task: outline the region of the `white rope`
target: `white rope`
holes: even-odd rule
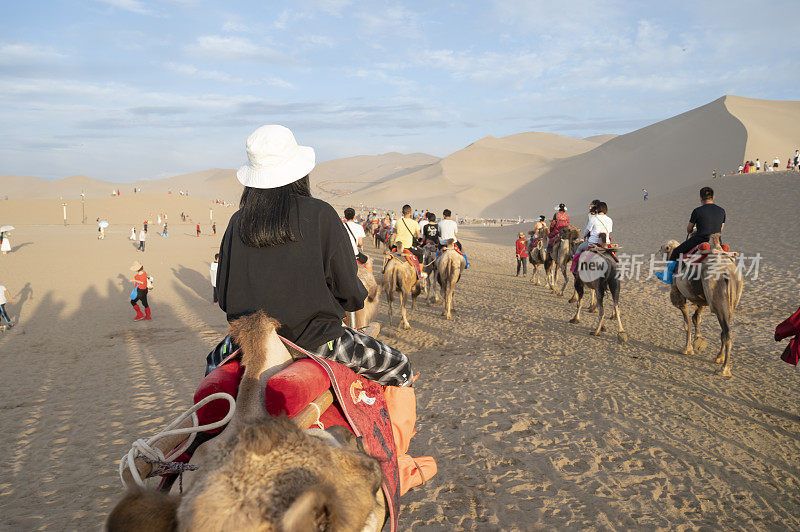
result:
[[[123,476],[124,470],[128,468],[134,481],[138,486],[144,486],[144,482],[135,464],[135,459],[140,456],[153,460],[168,462],[184,453],[194,441],[197,433],[216,429],[227,424],[233,416],[236,406],[235,399],[230,394],[219,392],[207,396],[180,415],[163,430],[147,440],[139,439],[132,444],[130,451],[121,458],[119,465],[119,475],[123,486],[128,487]],[[216,422],[200,426],[196,411],[208,403],[222,398],[229,402],[229,411],[224,418]],[[187,440],[179,447],[165,456],[161,450],[153,446],[157,441],[169,436],[189,433]],[[192,421],[192,427],[174,428],[191,416]]]
[[[316,403],[312,401],[309,406],[313,406],[316,409],[317,413],[317,418],[315,422],[314,423],[319,429],[324,430],[325,428],[324,424],[321,421],[321,417],[322,413],[320,407]]]

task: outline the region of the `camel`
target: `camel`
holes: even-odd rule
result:
[[[454,289],[466,265],[466,259],[454,249],[454,240],[450,238],[446,247],[436,259],[435,267],[444,302],[444,309],[442,315],[448,320],[452,319]]]
[[[198,470],[185,476],[183,493],[181,497],[139,488],[131,489],[111,512],[106,524],[107,530],[249,530],[272,531],[297,530],[380,530],[386,510],[381,490],[382,474],[378,461],[355,449],[354,441],[345,441],[341,431],[302,431],[291,419],[269,417],[264,406],[265,381],[293,361],[292,357],[276,333],[277,322],[259,312],[232,322],[230,333],[243,350],[242,361],[245,371],[239,388],[234,416],[219,436],[198,447],[191,460]]]
[[[423,249],[423,271],[427,274],[425,290],[426,288],[426,300],[429,305],[432,297],[434,304],[439,303],[439,299],[435,284],[436,284],[436,266],[435,262],[437,257],[438,247],[434,244],[428,243]]]
[[[599,311],[597,328],[590,334],[597,336],[606,330],[603,323],[605,318],[604,303],[605,291],[609,291],[612,297],[614,308],[614,313],[618,326],[617,340],[621,343],[627,343],[628,336],[622,325],[619,307],[620,284],[616,260],[608,252],[599,250],[595,251],[588,250],[581,253],[581,262],[589,257],[591,263],[600,265],[597,276],[589,274],[582,277],[579,264],[579,270],[574,276],[574,286],[577,297],[576,315],[569,321],[574,324],[580,323],[580,317],[585,289],[591,289],[596,297],[597,304]],[[595,260],[599,258],[602,262]]]
[[[722,365],[721,376],[731,377],[730,360],[732,345],[731,329],[734,312],[739,302],[744,286],[743,273],[737,268],[734,256],[724,251],[720,243],[720,233],[711,236],[711,249],[706,259],[698,264],[690,264],[681,272],[674,275],[670,293],[670,301],[683,315],[686,334],[686,343],[683,353],[689,355],[701,352],[707,347],[707,342],[700,334],[700,325],[702,312],[707,306],[715,314],[721,328],[721,346],[714,363]],[[661,247],[660,252],[669,255],[679,244],[676,240],[671,240]],[[690,321],[687,303],[695,305],[695,311]]]
[[[547,227],[541,227],[536,234],[532,230],[529,234],[538,239],[538,243],[534,246],[528,246],[529,260],[533,270],[530,282],[536,285],[542,285],[538,277],[538,267],[545,264],[546,256],[546,251],[545,253],[548,232]]]
[[[401,320],[398,327],[406,330],[411,328],[407,318],[406,303],[410,297],[412,302],[411,310],[413,310],[415,301],[421,292],[421,283],[414,268],[405,258],[402,253],[402,244],[398,242],[398,253],[387,253],[383,271],[383,290],[386,295],[388,306],[389,325],[392,325],[392,304],[395,292],[400,293],[400,300]]]
[[[569,265],[573,254],[579,242],[579,229],[573,226],[561,227],[558,239],[547,253],[544,266],[549,288],[558,296],[562,297],[568,281],[567,276],[567,269]],[[560,269],[564,278],[564,282],[560,290],[556,289],[558,273]]]
[[[345,319],[345,324],[356,329],[362,329],[371,323],[378,311],[380,295],[380,290],[372,271],[373,267],[373,258],[369,258],[364,266],[359,265],[357,275],[366,289],[368,294],[364,302],[364,308],[353,313],[349,313]]]

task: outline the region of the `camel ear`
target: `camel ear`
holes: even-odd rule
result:
[[[287,532],[294,531],[329,530],[333,528],[335,507],[333,495],[330,491],[318,486],[306,491],[297,497],[281,518],[281,529]]]
[[[174,531],[178,529],[177,510],[181,498],[159,492],[137,488],[130,489],[120,502],[113,509],[106,522],[105,530],[112,532],[121,532],[146,530],[157,532]]]

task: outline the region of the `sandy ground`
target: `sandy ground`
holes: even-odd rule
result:
[[[418,301],[407,332],[388,326],[384,302],[378,319],[384,323],[383,339],[408,353],[416,370],[419,420],[411,454],[436,456],[439,476],[402,498],[401,529],[442,530],[623,529],[797,529],[800,525],[799,505],[800,397],[795,369],[778,359],[783,346],[772,341],[773,327],[798,306],[797,243],[799,178],[781,173],[758,181],[744,177],[716,184],[729,214],[728,242],[747,253],[763,250],[766,257],[757,281],[748,280],[736,322],[731,380],[715,375],[714,352],[718,347],[718,325],[707,315],[702,330],[711,343],[708,352],[692,357],[679,354],[683,336],[679,311],[669,306],[666,287],[655,280],[623,283],[621,316],[632,340],[623,347],[616,342],[613,325],[601,339],[588,336],[597,314],[587,314],[581,325],[568,324],[575,308],[546,290],[514,276],[513,242],[519,227],[462,229],[472,266],[457,287],[455,320],[443,321],[440,308]],[[219,239],[193,236],[192,226],[172,223],[169,240],[153,234],[143,255],[126,238],[130,228],[113,226],[104,241],[97,241],[95,226],[15,224],[14,253],[0,257],[0,280],[18,301],[7,306],[20,325],[0,334],[4,366],[0,390],[0,448],[5,449],[0,477],[0,529],[97,529],[121,493],[116,463],[134,439],[151,434],[187,405],[203,371],[205,355],[227,328],[224,316],[211,302],[208,266]],[[679,237],[695,199],[687,192],[613,210],[617,240],[633,253],[650,253],[665,237]],[[135,322],[127,299],[130,288],[128,265],[139,258],[157,281],[151,296],[153,322]],[[752,219],[769,209],[772,232]]]

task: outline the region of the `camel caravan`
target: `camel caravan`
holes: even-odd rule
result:
[[[721,243],[721,234],[725,221],[725,210],[714,203],[713,189],[704,186],[700,191],[701,206],[692,211],[687,229],[687,240],[682,243],[672,239],[658,250],[668,261],[664,272],[655,272],[657,278],[670,285],[670,303],[681,311],[684,321],[686,343],[681,353],[692,355],[706,349],[708,341],[700,335],[701,316],[706,307],[716,316],[721,328],[720,348],[714,363],[721,365],[720,376],[731,377],[732,321],[744,287],[743,275],[736,262],[737,254]],[[605,329],[605,296],[608,291],[614,304],[611,318],[616,320],[618,329],[617,340],[621,343],[628,342],[628,335],[623,326],[620,310],[621,277],[617,254],[622,247],[610,241],[613,223],[607,214],[608,208],[604,202],[595,199],[590,205],[586,228],[582,231],[572,226],[564,203],[558,206],[548,228],[543,214],[529,233],[531,238],[527,244],[528,260],[533,266],[532,284],[538,285],[537,272],[539,264],[544,266],[548,289],[557,296],[562,296],[567,284],[567,267],[572,266],[574,293],[569,302],[576,302],[576,312],[568,322],[579,325],[586,290],[591,291],[592,301],[588,312],[599,310],[598,321],[590,333],[598,337]],[[695,310],[690,320],[688,304],[694,305]],[[559,271],[564,279],[559,288],[558,277]]]

